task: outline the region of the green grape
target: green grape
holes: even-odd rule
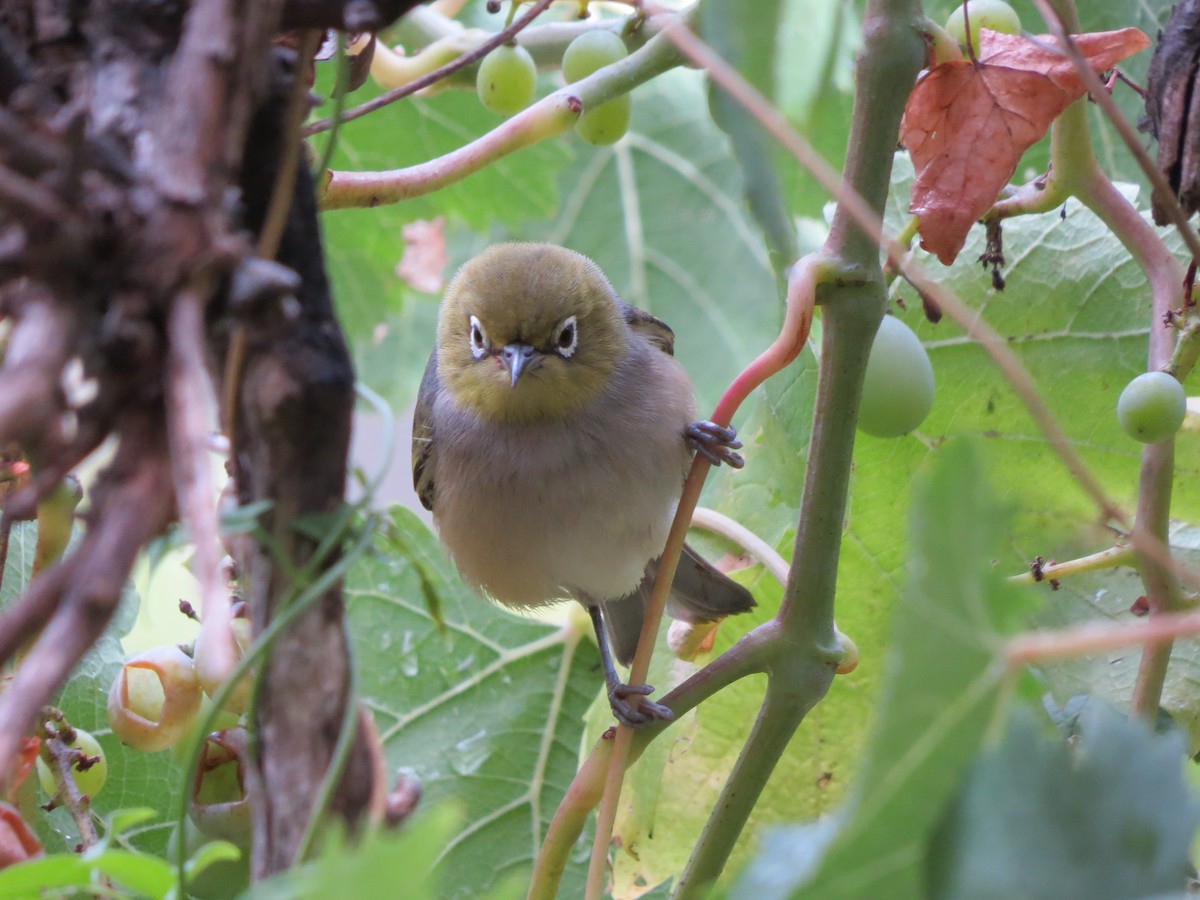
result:
[[[519,45],[501,45],[486,56],[479,65],[476,82],[477,92],[483,105],[491,111],[506,116],[515,114],[529,105],[535,95],[536,81],[536,66],[530,53]]]
[[[575,125],[575,129],[580,138],[596,146],[610,145],[620,139],[628,131],[631,115],[631,98],[627,95],[623,95],[581,114]]]
[[[247,737],[245,728],[237,727],[209,734],[202,751],[188,804],[188,816],[201,833],[208,837],[227,840],[248,851],[250,844],[251,816],[250,803],[246,792],[243,762],[247,747]]]
[[[83,771],[72,765],[72,775],[76,786],[80,793],[93,799],[101,791],[107,779],[107,760],[99,743],[93,735],[79,728],[74,728],[76,738],[68,746],[81,752],[88,757],[99,757],[98,761]],[[44,792],[52,797],[56,794],[58,786],[50,767],[40,755],[36,761],[39,782]]]
[[[896,437],[910,432],[922,423],[932,407],[934,392],[934,375],[927,352],[913,331],[895,316],[885,315],[873,343],[866,370],[858,422],[859,430],[876,437]]]
[[[1183,387],[1177,379],[1167,373],[1155,371],[1142,374],[1132,379],[1122,392],[1117,403],[1117,417],[1122,427],[1131,437],[1143,443],[1156,443],[1168,440],[1178,431],[1186,415],[1186,397]]]
[[[960,43],[943,28],[929,21],[927,24],[931,66],[936,66],[944,63],[963,59]]]
[[[585,32],[573,41],[564,53],[562,67],[564,77],[570,84],[592,74],[599,69],[626,57],[627,51],[621,38],[609,30],[598,29]],[[602,146],[614,143],[628,131],[631,112],[631,98],[626,93],[593,109],[586,109],[575,124],[576,133],[584,140],[594,145]]]
[[[985,28],[1006,34],[1020,34],[1021,24],[1018,14],[1005,0],[967,0],[967,16],[965,17],[962,3],[958,4],[946,21],[945,30],[963,46],[967,44],[965,19],[970,18],[971,46],[977,54],[980,47],[980,29]]]
[[[621,38],[611,31],[600,29],[585,32],[571,42],[563,56],[562,69],[565,80],[569,83],[574,83],[592,74],[599,69],[627,56],[627,50]]]

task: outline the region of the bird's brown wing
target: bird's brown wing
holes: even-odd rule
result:
[[[639,309],[621,301],[623,315],[628,325],[637,333],[668,355],[673,356],[674,342],[674,334],[671,328],[659,319]]]
[[[430,357],[420,384],[414,411],[412,435],[412,467],[414,487],[423,506],[429,510],[433,510],[435,491],[433,472],[436,447],[433,424],[433,409],[435,400],[441,388],[437,372],[436,349]]]

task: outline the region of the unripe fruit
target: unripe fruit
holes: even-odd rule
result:
[[[581,139],[595,146],[606,146],[615,143],[628,131],[631,118],[631,98],[626,94],[615,98],[589,111],[585,110],[576,122],[575,130]]]
[[[912,431],[922,423],[932,407],[934,392],[934,375],[927,352],[913,331],[895,316],[885,315],[874,340],[867,365],[859,413],[858,428],[868,434],[879,437],[897,437]]]
[[[145,752],[153,752],[168,748],[177,742],[190,728],[200,707],[202,693],[191,659],[174,645],[149,649],[127,660],[110,689],[108,701],[108,718],[114,735],[125,744]]]
[[[93,798],[101,791],[107,779],[107,760],[99,743],[93,735],[79,728],[74,728],[75,739],[67,745],[90,758],[99,758],[85,769],[78,768],[77,764],[72,764],[72,774],[76,787],[80,793]],[[46,794],[52,797],[57,793],[58,784],[52,773],[50,765],[39,756],[36,762],[39,783]]]
[[[944,63],[963,59],[960,43],[943,28],[929,21],[926,26],[930,52],[930,67],[936,66]]]
[[[599,69],[629,55],[624,43],[612,30],[596,29],[584,32],[572,41],[563,54],[562,69],[565,80],[569,83],[574,83],[592,74]]]
[[[600,29],[584,32],[569,45],[563,56],[562,71],[567,83],[574,83],[592,74],[599,69],[626,57],[628,52],[621,38],[611,31]],[[576,123],[575,130],[582,139],[594,145],[601,146],[612,144],[625,134],[629,127],[631,112],[631,99],[627,93],[591,109],[585,109]]]
[[[479,65],[476,82],[477,92],[485,108],[501,115],[512,115],[528,106],[534,96],[536,87],[536,66],[530,53],[519,45],[501,45],[486,56]]]
[[[1117,417],[1123,429],[1134,439],[1144,443],[1158,443],[1172,438],[1181,426],[1186,414],[1186,397],[1183,387],[1177,379],[1167,373],[1155,371],[1142,374],[1132,379],[1122,392],[1117,403]]]
[[[206,837],[228,840],[243,850],[249,849],[251,824],[250,804],[246,793],[243,760],[247,747],[246,729],[240,727],[214,732],[205,742],[193,781],[188,811],[190,819]]]
[[[977,54],[980,47],[980,29],[985,28],[1006,34],[1014,35],[1021,33],[1021,23],[1018,15],[1012,7],[1003,0],[968,0],[966,16],[962,4],[957,5],[946,21],[946,31],[962,45],[966,47],[966,18],[970,21],[971,46]]]

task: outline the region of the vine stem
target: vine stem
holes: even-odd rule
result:
[[[573,126],[582,111],[608,101],[680,64],[682,58],[661,32],[630,55],[550,94],[475,140],[438,158],[401,169],[363,172],[330,171],[325,184],[317,185],[323,210],[373,206],[398,202],[427,194],[461,180],[506,155],[561,134]],[[687,21],[694,13],[694,6],[680,12],[674,21]]]
[[[1055,580],[1089,572],[1105,570],[1135,564],[1138,558],[1133,549],[1125,545],[1118,545],[1089,555],[1061,563],[1051,563],[1041,566],[1036,576],[1033,570],[1009,577],[1009,582],[1021,584],[1033,584]]]
[[[776,340],[738,375],[723,394],[711,417],[717,425],[728,426],[739,407],[753,390],[794,361],[810,335],[816,299],[816,287],[820,274],[829,271],[825,258],[815,254],[798,261],[789,278],[784,322]],[[684,486],[648,604],[630,674],[630,683],[645,683],[654,644],[687,531],[710,465],[703,455],[697,454]],[[629,761],[633,729],[623,725],[617,730],[600,807],[588,873],[586,899],[593,900],[600,897],[624,773]],[[663,32],[670,35],[672,27]]]

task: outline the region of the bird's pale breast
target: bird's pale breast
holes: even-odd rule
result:
[[[433,412],[438,443],[435,522],[463,577],[503,604],[534,607],[563,598],[605,600],[625,595],[641,581],[646,563],[661,552],[691,456],[683,430],[694,417],[693,389],[677,361],[637,338],[628,358],[619,365],[608,388],[583,411],[561,421],[525,425],[483,424],[473,414],[458,407],[445,390],[439,396]]]

